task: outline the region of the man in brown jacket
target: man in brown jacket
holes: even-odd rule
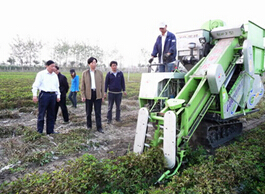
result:
[[[102,128],[101,117],[101,105],[103,101],[104,103],[104,81],[103,74],[100,70],[96,70],[97,60],[96,58],[92,57],[88,58],[88,63],[89,69],[84,71],[82,74],[81,87],[81,95],[82,101],[86,103],[86,111],[87,123],[87,127],[89,130],[92,128],[91,115],[93,107],[94,104],[94,106],[96,121],[96,125],[98,132],[103,133],[104,133]]]

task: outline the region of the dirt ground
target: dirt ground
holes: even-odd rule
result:
[[[97,132],[95,124],[95,117],[93,111],[92,120],[92,128],[90,132],[93,137],[91,141],[100,145],[94,147],[88,151],[69,156],[59,157],[53,161],[43,166],[30,165],[27,169],[27,173],[31,173],[36,171],[40,173],[53,171],[59,168],[67,161],[76,159],[85,153],[92,154],[98,159],[109,158],[115,156],[121,156],[126,154],[128,150],[132,151],[139,107],[138,100],[133,100],[123,99],[121,106],[121,122],[117,122],[113,119],[111,124],[107,124],[107,100],[102,105],[102,123],[104,134]],[[64,124],[60,110],[59,111],[55,127],[55,131],[61,133],[56,135],[67,133],[72,129],[77,128],[82,128],[86,129],[85,104],[80,102],[75,109],[68,105],[68,108],[70,123]],[[30,108],[25,112],[21,112],[19,108],[8,112],[12,118],[5,118],[4,116],[0,117],[0,123],[1,127],[8,127],[21,125],[36,128],[37,118],[37,108]],[[8,164],[9,158],[5,155],[0,142],[0,184],[6,181],[13,181],[20,177],[24,176],[26,172],[12,173],[8,169],[13,166]],[[16,141],[16,137],[8,138],[9,141]],[[115,117],[115,105],[113,108],[113,118]],[[0,141],[8,141],[7,140],[6,138],[0,138]],[[20,163],[13,164],[19,167]],[[4,110],[2,110],[2,115],[4,114]],[[48,137],[52,139],[52,135]],[[46,132],[44,127],[44,133]]]
[[[126,154],[128,150],[132,151],[137,121],[139,106],[138,100],[123,99],[121,107],[121,115],[122,122],[117,122],[113,120],[112,124],[107,124],[106,114],[107,116],[107,101],[102,106],[102,123],[104,132],[104,135],[96,131],[94,113],[92,119],[93,123],[92,130],[89,132],[93,134],[92,142],[98,143],[99,146],[93,148],[88,151],[75,154],[70,156],[58,157],[51,162],[42,166],[34,165],[28,166],[26,170],[13,173],[10,172],[9,168],[13,165],[20,166],[20,163],[9,165],[9,159],[5,154],[2,146],[0,142],[0,184],[6,181],[10,182],[22,177],[27,173],[31,173],[35,172],[41,173],[54,171],[64,165],[66,161],[73,160],[85,153],[93,154],[97,159],[109,158],[113,157],[113,152],[115,156],[121,156]],[[77,128],[82,128],[86,129],[85,106],[83,103],[79,103],[77,108],[68,107],[70,122],[64,125],[60,109],[55,127],[55,131],[61,133],[67,133],[72,129]],[[37,109],[32,107],[25,111],[21,111],[21,109],[16,109],[8,112],[13,116],[7,118],[0,115],[0,123],[1,127],[6,126],[8,127],[21,125],[36,128],[37,116]],[[244,130],[247,130],[256,126],[264,122],[265,118],[264,116],[258,120],[244,121]],[[9,141],[15,141],[16,137],[9,137],[8,140]],[[115,119],[115,106],[113,109],[113,116]],[[5,138],[0,138],[0,141],[8,141]],[[4,110],[1,110],[1,114],[4,115]]]

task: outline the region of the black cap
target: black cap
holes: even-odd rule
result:
[[[74,69],[70,69],[70,72],[71,74],[75,72],[75,70]]]

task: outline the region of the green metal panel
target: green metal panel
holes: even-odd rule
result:
[[[247,25],[248,27],[248,32],[247,39],[250,40],[253,46],[253,61],[254,59],[255,72],[256,74],[260,74],[265,71],[264,66],[264,44],[265,30],[261,27],[250,21],[249,21]]]
[[[219,96],[221,97],[219,97],[220,101],[220,105],[221,111],[220,110],[221,114],[221,118],[224,118],[224,111],[223,109],[224,105],[228,100],[228,94],[226,89],[223,85],[222,88],[221,88]]]
[[[201,63],[205,60],[205,57],[204,57],[189,71],[188,71],[184,77],[185,79],[185,83],[187,83],[190,78],[190,76],[192,76],[196,70],[200,67]]]
[[[182,89],[176,97],[175,99],[181,99],[185,100],[186,104],[189,101],[190,97],[191,97],[198,86],[201,80],[198,80],[193,78],[191,79],[190,79],[186,85]]]
[[[209,98],[211,94],[209,88],[209,86],[205,78],[203,79],[202,79],[200,83],[197,87],[195,91],[187,104],[184,111],[184,114],[182,114],[181,122],[181,126],[180,128],[181,130],[184,129],[184,135],[187,135],[188,133],[188,129],[190,128],[194,121],[196,119],[203,108],[205,104]]]
[[[206,58],[194,74],[197,77],[203,77],[208,70],[209,69],[211,68],[211,65],[215,65],[218,64],[222,65],[224,71],[226,71],[226,70],[228,67],[233,58],[234,54],[234,49],[238,43],[238,39],[236,38],[229,38],[225,39],[222,39],[218,41],[215,47],[214,47]]]
[[[217,62],[217,64],[221,64],[225,72],[233,58],[234,54],[234,49],[238,43],[238,39],[234,39],[228,47],[224,50],[223,54],[222,54]]]
[[[251,40],[252,44],[252,45],[257,47],[262,48],[264,47],[263,42],[264,33],[264,29],[250,21],[248,23],[248,34],[247,39]]]
[[[260,74],[264,72],[265,71],[264,66],[264,49],[263,49],[253,46],[253,54],[254,66],[255,70],[254,73],[256,74]]]

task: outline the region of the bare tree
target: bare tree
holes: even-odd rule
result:
[[[74,60],[76,65],[80,64],[81,63],[80,59],[81,61],[81,56],[83,51],[85,48],[84,44],[82,42],[81,44],[76,42],[76,44],[75,42],[73,46],[72,44],[71,51],[70,49],[72,55],[74,56],[75,60]]]
[[[71,61],[71,66],[80,66],[87,63],[86,62],[86,61],[88,57],[92,56],[96,57],[99,61],[99,63],[102,63],[103,54],[103,50],[98,46],[91,46],[87,43],[83,42],[80,43],[76,42],[72,45],[68,43],[65,41],[59,41],[54,47],[54,58],[62,64],[68,64],[68,56]]]
[[[13,44],[10,44],[12,52],[12,57],[17,58],[20,63],[20,65],[23,65],[23,62],[25,57],[24,52],[25,54],[25,44],[19,36],[17,36],[17,38],[12,40],[14,41]]]
[[[140,55],[139,62],[138,66],[145,66],[143,65],[147,64],[147,62],[151,55],[145,48],[142,48],[140,52]]]
[[[11,56],[14,58],[17,58],[20,64],[21,65],[28,64],[31,66],[33,61],[38,59],[38,57],[39,53],[43,46],[42,45],[41,41],[36,41],[32,39],[27,39],[29,40],[23,41],[18,35],[17,38],[12,41],[15,41],[11,44],[10,44],[12,52]]]
[[[93,46],[91,52],[92,50],[91,55],[92,56],[98,59],[99,64],[100,63],[104,62],[102,61],[103,59],[103,50],[98,46]]]
[[[111,61],[113,60],[118,62],[119,64],[119,68],[122,68],[123,64],[124,57],[122,56],[118,49],[114,48],[116,49],[111,50],[109,54],[109,57]]]
[[[71,46],[67,41],[63,40],[59,40],[59,41],[54,47],[54,55],[56,60],[59,61],[60,64],[66,64],[67,66],[68,62],[68,58],[70,51]]]
[[[14,65],[15,64],[15,60],[14,57],[8,57],[10,58],[6,61],[9,63],[11,64],[9,65]]]
[[[36,64],[34,61],[38,61],[35,59],[37,59],[39,52],[43,47],[42,43],[39,40],[39,42],[29,39],[28,40],[25,45],[26,59],[27,59],[26,62],[28,62],[32,67],[32,62],[34,62]]]

